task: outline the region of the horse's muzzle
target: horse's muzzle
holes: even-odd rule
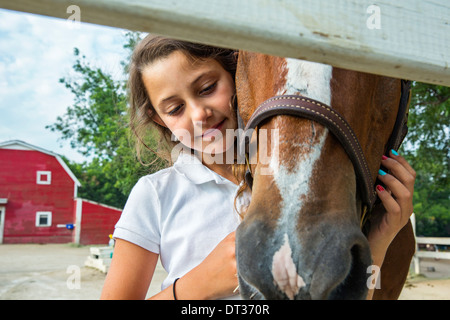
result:
[[[286,233],[269,227],[263,222],[254,221],[250,224],[241,224],[236,234],[236,254],[241,296],[246,299],[365,299],[367,294],[367,281],[372,272],[366,273],[371,263],[370,249],[367,240],[357,226],[349,226],[345,229],[324,223],[307,232],[299,233]]]

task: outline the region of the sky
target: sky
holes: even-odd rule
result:
[[[121,62],[127,54],[123,46],[125,39],[124,34],[126,30],[84,23],[79,23],[77,27],[66,20],[7,10],[0,8],[0,142],[11,140],[21,140],[31,144],[65,156],[74,161],[80,162],[86,160],[82,155],[70,147],[69,142],[62,140],[60,134],[45,128],[46,125],[54,124],[57,117],[65,114],[67,107],[73,103],[75,96],[58,80],[63,77],[69,77],[74,75],[72,67],[76,60],[73,53],[76,46],[93,67],[98,67],[118,79],[123,78]]]

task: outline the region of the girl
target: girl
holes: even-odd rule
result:
[[[149,35],[135,48],[130,67],[129,87],[130,91],[130,122],[138,140],[137,149],[139,155],[144,133],[150,127],[155,127],[168,151],[179,144],[173,137],[184,145],[173,166],[141,178],[133,188],[114,233],[116,242],[113,260],[102,293],[103,299],[141,299],[145,298],[159,255],[168,275],[162,285],[163,290],[150,299],[217,299],[235,295],[238,284],[235,255],[235,230],[239,223],[239,218],[232,204],[239,189],[238,182],[242,180],[240,165],[227,164],[226,155],[235,142],[225,137],[226,129],[237,129],[234,101],[235,87],[236,51],[222,49]],[[395,200],[389,192],[376,190],[388,211],[379,224],[370,232],[369,237],[374,263],[381,265],[390,242],[406,223],[412,211],[412,195],[415,176],[414,171],[401,156],[394,154],[389,158],[383,159],[383,165],[394,172],[396,177],[388,174],[379,177],[399,200]],[[235,204],[240,208],[245,202]]]

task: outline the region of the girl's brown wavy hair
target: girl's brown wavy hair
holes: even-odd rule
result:
[[[171,153],[172,148],[179,142],[172,141],[172,134],[169,129],[158,124],[151,119],[156,112],[152,105],[142,79],[142,74],[145,67],[154,62],[169,56],[172,52],[180,51],[186,55],[186,57],[194,62],[199,59],[214,59],[221,64],[224,69],[231,74],[233,80],[235,79],[237,60],[237,51],[184,41],[172,39],[160,36],[148,35],[134,48],[129,67],[129,76],[128,83],[130,128],[134,137],[133,141],[139,161],[143,164],[143,153],[149,151],[155,154],[166,161],[170,166],[172,164]],[[239,164],[233,164],[233,173],[239,182],[244,180],[245,165]],[[158,139],[158,144],[156,150],[148,146],[149,136],[154,136],[155,131]],[[230,103],[234,115],[237,107],[235,96]]]

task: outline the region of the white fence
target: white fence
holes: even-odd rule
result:
[[[416,237],[416,250],[415,254],[413,258],[411,269],[415,274],[420,274],[420,259],[424,258],[445,259],[450,260],[450,252],[442,252],[438,250],[436,245],[450,246],[450,238],[440,237]],[[432,245],[433,251],[427,251],[419,250],[419,244],[427,244]],[[415,218],[414,213],[411,217],[411,221],[414,229],[415,234]]]
[[[57,17],[74,21],[86,22],[154,33],[203,43],[325,63],[336,67],[406,79],[450,86],[450,2],[446,0],[435,0],[431,1],[415,0],[378,1],[362,0],[331,1],[327,0],[208,0],[188,0],[178,1],[156,0],[15,0],[0,0],[0,8],[22,11]]]

